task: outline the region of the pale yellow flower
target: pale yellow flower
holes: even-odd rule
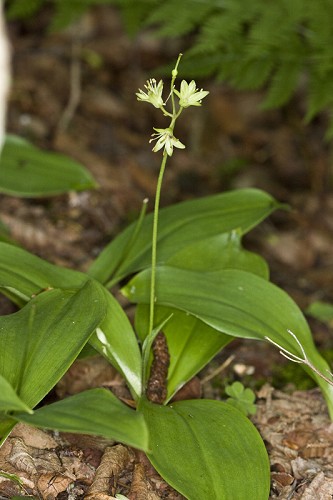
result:
[[[157,141],[153,149],[153,152],[157,152],[164,147],[168,155],[172,157],[173,151],[173,147],[176,147],[180,149],[184,149],[185,145],[181,143],[180,139],[175,138],[170,128],[161,129],[153,128],[157,132],[152,134],[152,139],[148,142]]]
[[[174,89],[174,93],[179,97],[179,105],[184,108],[191,106],[200,106],[202,99],[210,93],[208,91],[204,91],[203,89],[199,90],[196,88],[196,84],[193,79],[189,84],[184,80],[182,80],[180,88],[180,92]]]
[[[147,84],[144,86],[147,92],[145,92],[140,89],[136,95],[138,100],[143,101],[149,102],[156,108],[161,108],[163,105],[162,93],[163,91],[163,82],[161,79],[157,85],[156,79],[147,80]]]

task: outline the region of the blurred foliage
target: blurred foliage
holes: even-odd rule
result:
[[[315,301],[309,305],[305,312],[310,316],[326,324],[330,327],[333,327],[333,305],[329,303],[321,301]]]
[[[278,0],[274,1],[254,0],[250,3],[244,0],[169,0],[74,0],[7,0],[5,4],[8,18],[30,18],[43,6],[50,6],[53,12],[50,28],[56,31],[72,23],[90,7],[98,5],[116,5],[120,10],[128,33],[133,36],[147,26],[158,36],[169,38],[190,36],[190,47],[182,62],[182,74],[188,77],[214,76],[219,81],[224,81],[239,89],[268,89],[262,107],[269,108],[282,106],[290,99],[302,80],[307,89],[307,107],[305,119],[309,121],[322,110],[333,111],[333,53],[331,49],[333,42],[333,3],[329,0]],[[333,117],[326,135],[331,138],[333,134]]]
[[[292,387],[292,390],[308,390],[312,389],[316,386],[313,380],[304,370],[299,364],[293,363],[286,364],[272,364],[272,373],[271,384],[277,389],[286,390],[287,386]]]

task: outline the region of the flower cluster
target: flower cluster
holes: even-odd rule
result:
[[[173,148],[176,147],[182,149],[186,147],[173,134],[174,125],[176,120],[184,108],[191,106],[200,106],[203,98],[207,96],[209,92],[202,89],[198,89],[194,80],[189,83],[182,79],[179,91],[174,88],[173,83],[177,73],[173,73],[172,88],[171,92],[172,98],[172,113],[165,110],[162,96],[163,90],[163,82],[161,79],[158,84],[155,79],[148,80],[145,86],[146,92],[140,89],[136,94],[138,100],[151,103],[156,108],[160,108],[164,115],[171,117],[171,123],[169,127],[164,129],[153,129],[157,132],[152,134],[151,142],[155,140],[157,141],[153,149],[156,152],[163,148],[170,157],[173,153]],[[179,107],[178,112],[175,108],[174,98],[172,92],[179,98]]]

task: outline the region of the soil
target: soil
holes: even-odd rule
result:
[[[139,213],[143,199],[148,197],[152,207],[160,157],[152,152],[148,142],[153,127],[165,126],[157,110],[136,100],[135,94],[163,63],[175,59],[184,49],[182,41],[164,42],[145,30],[132,40],[127,36],[117,9],[99,6],[87,12],[78,23],[59,33],[48,33],[50,12],[46,9],[32,19],[10,22],[7,27],[13,50],[13,78],[8,114],[8,131],[23,136],[42,148],[64,153],[82,162],[92,173],[99,185],[99,189],[44,199],[24,199],[0,195],[1,219],[21,246],[51,262],[84,271],[107,243]],[[290,212],[277,212],[245,238],[246,246],[264,256],[270,265],[272,281],[288,292],[303,310],[315,300],[333,301],[333,202],[331,160],[331,145],[324,141],[326,118],[323,114],[306,127],[303,121],[305,105],[303,88],[284,109],[264,111],[260,108],[261,92],[236,92],[224,84],[206,80],[197,84],[211,92],[204,106],[187,110],[175,134],[187,145],[186,150],[177,150],[169,164],[165,177],[162,205],[241,187],[260,187],[293,208]],[[186,389],[183,397],[212,397],[221,399],[225,382],[238,380],[258,390],[258,411],[253,420],[266,442],[272,466],[271,499],[331,499],[333,495],[333,429],[320,394],[316,389],[300,392],[291,383],[296,377],[288,362],[271,345],[237,341],[228,346]],[[182,498],[159,477],[142,454],[99,438],[48,433],[18,425],[0,452],[0,469],[17,475],[22,479],[24,492],[48,499],[110,499],[120,492],[131,499]],[[56,389],[57,397],[102,385],[123,388],[123,382],[100,358],[75,363]],[[316,344],[328,353],[333,347],[330,326],[309,318]],[[23,493],[14,481],[0,477],[0,499]],[[1,314],[13,312],[11,304],[2,297],[0,304]],[[227,359],[228,366],[218,371]]]

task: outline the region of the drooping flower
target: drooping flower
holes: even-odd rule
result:
[[[139,91],[136,95],[138,100],[143,101],[149,102],[156,108],[161,108],[163,105],[162,93],[163,91],[163,82],[161,79],[157,85],[156,79],[147,80],[147,84],[144,86],[147,92],[142,91],[144,90],[139,89]]]
[[[180,92],[174,89],[174,93],[179,97],[179,105],[184,108],[191,106],[191,105],[196,106],[200,106],[203,98],[207,96],[209,92],[202,89],[200,90],[196,88],[196,84],[193,79],[189,84],[184,80],[182,80],[180,88]]]
[[[164,147],[168,155],[172,157],[173,151],[173,147],[176,147],[180,149],[184,149],[185,145],[181,143],[180,139],[175,138],[170,128],[162,129],[153,128],[157,132],[152,134],[152,139],[148,142],[157,141],[152,151],[156,152]]]

